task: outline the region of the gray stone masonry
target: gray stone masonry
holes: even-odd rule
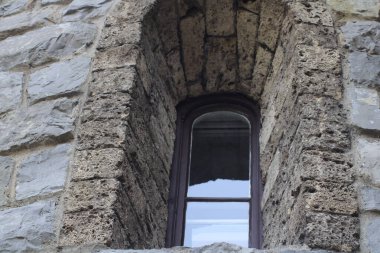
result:
[[[0,114],[4,113],[10,110],[15,109],[20,103],[21,105],[22,95],[23,73],[0,72]]]

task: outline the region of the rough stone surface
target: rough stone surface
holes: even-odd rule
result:
[[[86,57],[78,57],[71,60],[53,64],[46,68],[36,71],[31,74],[28,89],[29,97],[32,103],[33,103],[44,98],[63,95],[68,95],[79,92],[86,80],[90,70],[90,58]]]
[[[366,253],[377,253],[380,248],[380,241],[378,240],[379,236],[380,228],[380,215],[376,214],[366,214],[368,215],[363,215],[361,218],[361,252]]]
[[[354,52],[349,55],[350,76],[350,80],[353,84],[357,85],[361,85],[375,88],[380,89],[380,55],[367,55],[367,53],[359,52]]]
[[[94,25],[76,22],[49,26],[17,36],[8,38],[0,42],[0,70],[8,69],[19,66],[31,65],[34,66],[69,55],[82,48],[84,48],[93,42],[96,34],[96,28]]]
[[[367,187],[363,187],[360,191],[360,200],[361,198],[360,205],[361,209],[365,211],[380,211],[380,190],[379,188]]]
[[[110,7],[112,2],[112,0],[75,0],[65,9],[64,14],[63,21],[79,21],[97,17],[102,16],[105,14]]]
[[[2,1],[0,5],[0,16],[5,16],[9,15],[14,14],[21,11],[25,9],[29,3],[29,0],[4,0],[6,1]]]
[[[46,201],[37,202],[21,207],[0,211],[0,251],[5,252],[34,252],[43,251],[44,245],[45,245],[54,241],[56,237],[55,232],[55,225],[54,225],[56,214],[55,215],[56,203],[54,200],[48,200]]]
[[[234,10],[234,1],[228,0],[208,0],[205,5],[206,11],[206,30],[208,35],[215,36],[226,36],[234,34],[235,30],[234,21],[236,13]]]
[[[39,103],[26,109],[21,109],[4,117],[0,123],[0,130],[2,134],[0,137],[0,152],[8,152],[12,150],[30,147],[40,143],[48,143],[72,138],[74,127],[74,121],[73,110],[77,104],[76,100],[60,99],[59,100]]]
[[[7,203],[9,199],[9,192],[10,188],[9,188],[11,176],[13,170],[15,165],[15,161],[12,158],[8,157],[0,157],[0,206],[7,204]]]
[[[23,73],[0,72],[0,91],[1,89],[0,98],[0,114],[16,108],[18,106],[17,105],[21,104],[22,94]]]
[[[349,91],[351,102],[352,109],[351,110],[351,118],[352,124],[359,127],[364,129],[375,130],[380,130],[380,99],[378,94],[376,90],[365,88],[351,88]]]
[[[369,54],[380,54],[380,44],[379,40],[380,36],[379,32],[380,26],[379,22],[373,21],[356,21],[354,22],[348,22],[344,25],[341,28],[346,43],[352,51],[359,51],[366,52]]]
[[[356,0],[327,0],[327,4],[331,6],[334,10],[344,13],[360,15],[364,17],[379,17],[380,4],[379,1],[375,0],[364,0],[360,1]]]
[[[63,189],[68,170],[71,145],[69,144],[62,144],[54,148],[31,155],[22,161],[19,167],[16,180],[16,200],[19,200],[27,198],[56,192]]]
[[[357,164],[356,165],[359,170],[359,174],[364,181],[370,185],[377,186],[375,187],[380,187],[380,163],[379,159],[380,149],[380,141],[373,139],[369,139],[362,137],[357,140],[355,152],[356,156],[355,159]]]

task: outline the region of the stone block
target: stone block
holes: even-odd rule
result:
[[[29,0],[4,0],[6,1],[2,1],[0,5],[0,16],[5,16],[17,13],[26,9],[29,3]]]
[[[156,21],[154,25],[156,28],[158,33],[158,37],[161,39],[163,51],[166,56],[170,52],[179,48],[179,36],[178,29],[179,21],[178,17],[177,8],[178,8],[178,12],[181,12],[181,3],[182,1],[178,1],[178,7],[177,6],[176,1],[170,0],[172,1],[165,1],[161,2],[157,7],[157,12]],[[194,3],[195,5],[197,2],[201,2],[204,0],[196,0],[192,1],[186,1],[190,4]]]
[[[270,51],[267,50],[262,47],[258,47],[256,54],[256,62],[254,67],[253,74],[252,85],[251,94],[258,96],[260,95],[263,89],[264,84],[267,78],[270,66],[272,61],[273,55]]]
[[[0,123],[0,132],[2,133],[0,136],[0,152],[8,152],[12,150],[16,150],[33,146],[43,143],[53,143],[59,140],[60,141],[73,138],[74,122],[74,109],[77,103],[77,100],[67,99],[60,99],[54,101],[42,102],[25,109],[21,109],[5,116]]]
[[[339,52],[338,50],[316,46],[298,45],[295,53],[298,60],[297,67],[312,71],[316,71],[327,72],[337,74],[341,74],[341,62]]]
[[[95,38],[97,31],[97,29],[95,25],[78,22],[69,22],[71,23],[66,23],[48,26],[40,29],[28,32],[22,35],[8,38],[0,42],[0,70],[9,69],[20,66],[36,66],[50,61],[59,59],[61,57],[70,55],[75,52],[86,47],[92,43]]]
[[[103,210],[112,209],[115,204],[117,200],[117,192],[121,186],[120,182],[115,179],[96,179],[92,180],[80,181],[75,182],[71,182],[67,191],[65,194],[65,212],[68,213],[84,211],[93,209],[96,210],[102,209]]]
[[[80,21],[88,19],[94,18],[105,15],[105,14],[109,8],[110,8],[113,1],[111,0],[73,0],[64,11],[62,20],[65,22],[74,21]]]
[[[354,88],[350,87],[348,91],[349,96],[351,103],[351,121],[353,125],[363,129],[374,130],[380,130],[380,100],[378,92],[376,90],[365,88]]]
[[[359,219],[356,217],[324,213],[307,212],[306,217],[307,222],[305,240],[306,245],[312,248],[322,248],[328,250],[351,252],[358,250],[359,246]]]
[[[363,137],[359,137],[357,141],[354,151],[355,156],[356,166],[358,168],[360,177],[367,183],[376,187],[380,187],[380,165],[379,161],[380,155],[380,142],[375,139],[371,140]]]
[[[359,51],[366,52],[371,55],[380,55],[380,36],[379,29],[380,31],[380,26],[379,22],[373,21],[356,21],[354,22],[348,22],[344,25],[341,28],[345,42],[351,51]]]
[[[359,15],[365,17],[379,17],[380,4],[378,0],[359,0],[361,1],[355,0],[327,0],[327,4],[329,5],[336,11],[348,14],[352,14]]]
[[[206,76],[207,83],[206,88],[207,91],[216,91],[225,86],[235,83],[237,78],[237,67],[236,44],[236,38],[209,38],[208,43],[206,46],[207,55]]]
[[[380,215],[378,214],[365,214],[367,215],[362,215],[360,220],[361,234],[361,251],[359,252],[366,253],[377,253],[380,248],[380,242],[379,238],[380,228]]]
[[[97,56],[94,60],[92,71],[99,71],[109,69],[113,69],[126,67],[135,66],[142,60],[141,53],[141,49],[138,45],[126,44],[121,46],[109,48],[103,51],[98,51]]]
[[[54,97],[74,94],[80,92],[81,88],[86,81],[90,70],[90,65],[91,59],[87,57],[78,57],[71,60],[68,60],[63,62],[55,63],[46,68],[41,69],[36,71],[31,74],[28,89],[28,93],[31,104],[43,99],[50,97]]]
[[[22,96],[23,73],[0,72],[0,91],[1,89],[0,98],[0,114],[4,113],[16,108],[18,106],[17,105],[21,104]]]
[[[239,66],[239,73],[241,80],[247,80],[252,78],[253,71],[254,59],[256,44],[256,38],[258,26],[258,19],[259,21],[258,15],[252,13],[248,11],[243,10],[239,10],[237,16],[237,38],[238,44]]]
[[[256,0],[238,0],[238,7],[244,9],[248,10],[249,11],[254,13],[259,14],[260,10],[260,1]]]
[[[110,149],[90,150],[76,151],[74,159],[72,163],[72,169],[71,176],[72,180],[76,181],[92,179],[99,178],[118,178],[122,177],[123,173],[122,165],[124,161],[125,157],[124,151],[120,149],[108,148]]]
[[[55,225],[56,211],[56,201],[52,200],[47,200],[33,203],[25,206],[0,211],[0,252],[44,252],[43,250],[44,246],[55,241],[56,237]]]
[[[202,11],[204,10],[205,2],[205,0],[194,0],[190,1],[186,0],[179,0],[178,3],[178,12],[180,17],[183,17],[187,15],[189,10],[196,9]]]
[[[289,4],[290,11],[295,21],[300,22],[331,27],[334,25],[332,16],[326,5],[322,2],[309,2],[311,1],[305,2],[298,1],[290,3]]]
[[[41,0],[41,5],[44,6],[51,4],[61,4],[66,2],[66,0]]]
[[[351,83],[356,85],[372,87],[380,90],[380,55],[368,55],[364,52],[353,52],[349,54],[348,58],[349,70],[350,70],[349,74],[349,78]]]
[[[236,13],[234,9],[234,1],[228,0],[207,0],[205,6],[206,12],[205,10],[206,16],[206,27],[207,35],[214,36],[227,36],[235,34],[235,26],[234,22]]]
[[[186,83],[185,78],[183,66],[181,63],[180,52],[180,50],[174,50],[168,54],[167,57],[167,61],[168,67],[172,74],[171,74],[173,78],[173,87],[176,91],[178,101],[180,101],[186,97],[187,93]]]
[[[13,171],[15,165],[15,161],[12,158],[8,157],[1,157],[0,155],[0,206],[7,204],[7,203],[9,199],[9,186],[11,178],[11,175]]]
[[[21,162],[16,179],[16,200],[26,199],[30,197],[43,195],[60,191],[63,189],[67,175],[70,157],[71,145],[69,144],[62,144],[50,149],[30,155]]]
[[[199,12],[194,15],[186,17],[180,21],[180,30],[182,45],[182,50],[184,67],[186,79],[188,81],[193,81],[200,80],[204,63],[204,51],[205,23],[203,14]]]
[[[364,211],[375,211],[379,212],[380,210],[380,190],[379,188],[367,187],[362,187],[360,190],[359,194],[360,204],[360,209]]]
[[[5,39],[10,36],[23,33],[29,30],[36,29],[45,25],[51,24],[50,20],[54,20],[54,9],[42,9],[37,12],[25,12],[7,17],[3,18],[0,24],[0,40]]]

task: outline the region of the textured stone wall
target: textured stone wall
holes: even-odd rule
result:
[[[264,186],[261,206],[263,213],[263,242],[265,248],[285,247],[273,252],[307,252],[309,248],[351,252],[359,251],[372,253],[379,249],[379,139],[379,29],[377,0],[359,1],[326,1],[222,0],[91,0],[38,0],[8,0],[0,3],[0,228],[0,251],[97,252],[96,248],[162,248],[165,240],[170,169],[175,135],[176,105],[187,98],[212,93],[240,93],[259,102],[261,109],[260,160]],[[250,250],[223,245],[194,251],[243,252]],[[293,250],[286,245],[297,245],[303,249]]]

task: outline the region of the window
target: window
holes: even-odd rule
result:
[[[218,95],[220,96],[208,96],[190,100],[178,106],[177,132],[174,156],[172,168],[169,202],[169,212],[167,236],[167,247],[182,245],[190,247],[196,247],[222,241],[236,244],[246,247],[260,248],[261,228],[260,201],[261,191],[259,167],[259,150],[258,146],[259,118],[257,107],[243,96]]]

